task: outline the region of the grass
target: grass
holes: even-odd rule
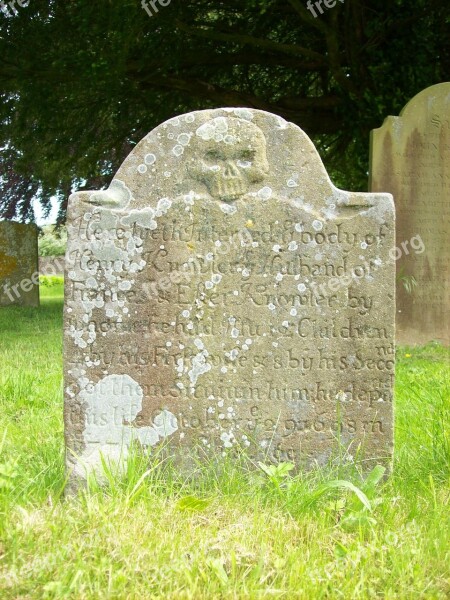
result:
[[[226,463],[219,475],[209,464],[202,466],[195,482],[183,480],[174,469],[154,456],[149,464],[137,455],[130,461],[126,477],[114,478],[104,490],[92,483],[87,491],[67,501],[61,497],[64,481],[61,361],[62,289],[58,282],[43,288],[41,309],[2,308],[0,315],[0,595],[4,599],[72,598],[77,599],[137,599],[292,598],[299,599],[448,598],[450,594],[449,553],[450,368],[448,351],[438,346],[398,350],[396,404],[396,453],[394,473],[387,481],[379,480],[380,473],[372,473],[372,480],[362,480],[353,466],[339,467],[291,477],[288,467],[251,473],[244,464]]]

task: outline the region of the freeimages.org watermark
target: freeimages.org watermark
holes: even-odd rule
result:
[[[13,303],[17,302],[21,297],[23,293],[30,293],[34,286],[39,285],[39,278],[41,273],[37,269],[29,278],[25,278],[13,285],[8,282],[4,283],[2,287],[3,294]],[[64,265],[65,263],[63,258],[59,259],[56,259],[53,264],[49,265],[48,266],[45,271],[45,275],[50,276],[55,276],[64,271]]]
[[[310,11],[314,18],[318,17],[316,10],[322,15],[324,14],[324,10],[322,7],[322,5],[327,9],[335,8],[338,0],[316,0],[314,3],[312,0],[308,0],[307,5],[307,9]],[[339,2],[344,3],[344,0],[339,0]]]
[[[172,0],[142,0],[142,7],[147,13],[151,18],[159,12],[160,7],[164,8],[170,5]]]

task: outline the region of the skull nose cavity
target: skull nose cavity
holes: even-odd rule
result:
[[[223,176],[226,178],[230,179],[235,178],[239,178],[240,174],[239,170],[233,161],[228,160],[225,167]]]

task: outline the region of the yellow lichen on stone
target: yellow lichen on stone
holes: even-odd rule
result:
[[[16,270],[17,266],[17,259],[13,257],[0,252],[0,279],[5,278],[12,274]]]

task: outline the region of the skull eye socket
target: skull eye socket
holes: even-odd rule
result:
[[[253,150],[248,149],[243,151],[240,154],[239,159],[245,161],[253,161],[255,157],[255,151]]]
[[[205,158],[207,162],[212,163],[223,160],[223,156],[221,152],[217,150],[210,150],[205,154]]]

